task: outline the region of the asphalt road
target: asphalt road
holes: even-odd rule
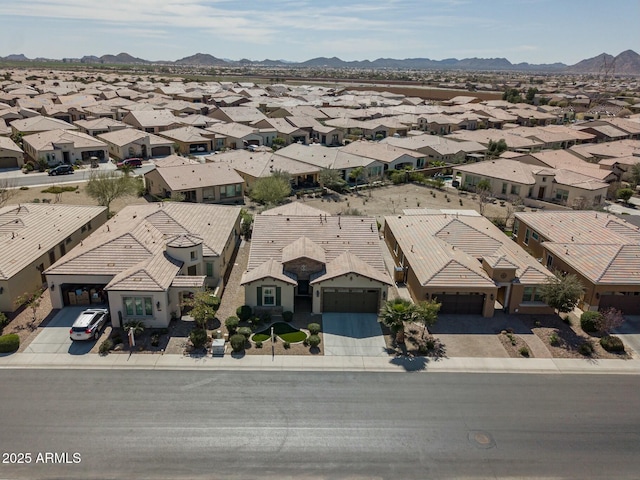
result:
[[[401,374],[352,373],[240,372],[56,370],[0,370],[0,450],[3,462],[18,459],[9,453],[31,453],[31,464],[0,463],[0,478],[117,478],[324,479],[537,478],[639,478],[640,473],[640,376],[559,375]],[[44,463],[48,451],[50,459],[71,463]]]
[[[12,186],[19,187],[26,186],[28,187],[46,185],[58,185],[66,183],[76,183],[88,181],[94,169],[86,168],[85,169],[77,170],[72,174],[68,175],[62,175],[50,176],[45,172],[33,172],[28,174],[24,174],[19,171],[8,171],[0,172],[2,177],[10,181]],[[133,175],[142,175],[152,169],[153,165],[149,164],[145,164],[140,168],[133,170]],[[99,171],[119,171],[114,168],[104,167]]]

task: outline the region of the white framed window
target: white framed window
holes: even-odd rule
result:
[[[267,287],[262,287],[262,305],[267,306],[276,306],[276,288],[272,286]]]

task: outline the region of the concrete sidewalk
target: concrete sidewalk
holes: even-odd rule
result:
[[[640,374],[640,360],[597,359],[507,358],[476,358],[464,357],[433,359],[421,357],[316,356],[292,356],[246,355],[238,357],[228,354],[223,357],[193,357],[178,355],[146,354],[111,354],[104,356],[93,354],[74,356],[64,353],[17,353],[0,356],[0,368],[106,369],[193,370],[228,370],[331,371],[368,372],[416,372],[515,373],[559,374]]]

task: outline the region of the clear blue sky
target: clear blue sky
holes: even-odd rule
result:
[[[513,62],[546,63],[560,62],[571,64],[604,52],[615,55],[629,48],[640,53],[640,0],[450,0],[356,0],[351,2],[330,0],[0,0],[0,56],[22,53],[29,57],[61,58],[124,53],[150,60],[174,60],[197,53],[208,53],[220,58],[261,60],[266,58],[299,61],[321,56],[336,56],[345,60],[422,57],[434,59],[480,57],[504,57]]]

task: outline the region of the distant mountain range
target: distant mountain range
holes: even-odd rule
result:
[[[198,53],[175,61],[151,61],[134,57],[126,53],[121,53],[117,55],[87,56],[80,58],[66,58],[61,60],[40,58],[30,59],[22,54],[13,54],[6,57],[0,57],[0,61],[22,61],[27,62],[50,61],[61,61],[67,63],[106,64],[158,64],[165,65],[214,67],[253,66],[302,68],[343,68],[366,69],[435,70],[504,71],[521,71],[563,73],[600,73],[624,75],[640,75],[640,55],[632,50],[627,50],[614,57],[606,53],[579,62],[570,66],[560,63],[546,64],[512,63],[505,58],[477,58],[433,60],[426,58],[414,58],[402,59],[380,58],[375,60],[345,61],[335,57],[320,57],[301,62],[292,62],[266,59],[261,61],[243,59],[236,61],[218,58],[209,54]]]

